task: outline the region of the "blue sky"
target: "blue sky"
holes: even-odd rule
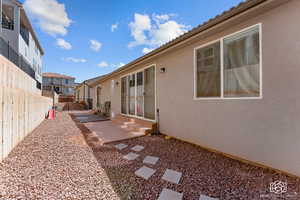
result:
[[[212,0],[208,1],[200,0],[130,0],[126,1],[118,0],[90,0],[86,1],[78,0],[22,0],[25,4],[24,6],[31,20],[45,53],[43,60],[43,72],[55,72],[70,75],[76,77],[77,82],[100,75],[105,74],[141,56],[146,52],[185,32],[230,8],[243,0]]]

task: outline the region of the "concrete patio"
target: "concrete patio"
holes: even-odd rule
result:
[[[126,119],[121,118],[115,119],[112,121],[100,116],[94,115],[89,111],[77,111],[75,112],[70,112],[74,120],[84,124],[85,127],[92,133],[94,137],[98,137],[99,141],[103,144],[138,137],[146,135],[148,130],[150,130],[149,126],[153,123],[143,122],[137,122]]]
[[[89,110],[87,111],[78,111],[72,112],[76,119],[80,121],[82,123],[96,122],[103,121],[108,121],[109,119],[109,117],[107,117],[99,115],[93,114],[93,112]]]
[[[143,132],[132,131],[128,131],[123,129],[119,126],[118,126],[111,121],[104,121],[100,122],[93,122],[85,123],[84,125],[92,132],[96,134],[103,143],[108,143],[116,141],[121,141],[121,140],[133,138],[145,135]]]

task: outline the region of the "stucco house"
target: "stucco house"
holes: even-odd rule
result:
[[[62,74],[49,72],[46,72],[42,74],[43,82],[42,80],[43,88],[43,93],[44,91],[48,91],[52,92],[53,86],[57,94],[64,96],[74,96],[75,80],[75,78],[74,77]]]
[[[220,152],[231,157],[293,174],[300,177],[300,102],[300,66],[300,28],[299,24],[300,14],[300,0],[248,0],[229,10],[145,55],[112,72],[93,84],[94,90],[100,89],[98,94],[101,101],[111,101],[111,118],[122,116],[136,118],[159,123],[160,132],[185,141],[193,143],[213,151]]]
[[[94,78],[88,79],[77,85],[76,84],[75,91],[75,101],[80,102],[85,102],[89,109],[92,109],[94,104],[96,108],[97,106],[97,102],[96,102],[94,93],[95,93],[94,89],[91,85],[102,78],[103,78],[103,76],[99,76]],[[99,108],[99,105],[98,106]]]
[[[42,57],[44,54],[44,50],[43,50],[29,19],[28,18],[22,3],[17,0],[0,0],[0,11],[1,15],[0,20],[1,24],[0,29],[0,54],[8,59],[30,76],[36,81],[36,86],[40,91],[42,80]]]

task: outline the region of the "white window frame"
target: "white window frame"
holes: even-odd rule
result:
[[[262,66],[263,68],[262,61],[262,23],[258,23],[258,24],[253,25],[228,35],[226,35],[216,40],[212,41],[209,42],[195,48],[194,49],[194,100],[221,100],[225,99],[231,100],[238,99],[263,99],[263,89],[262,72],[263,74]],[[260,69],[260,78],[259,76],[260,82],[260,93],[258,97],[224,97],[224,45],[224,39],[246,31],[253,28],[258,26],[259,30],[259,39],[260,47],[259,49],[260,61],[259,65]],[[220,97],[197,97],[197,50],[206,47],[215,43],[220,41],[220,68],[221,72],[220,73],[221,77],[220,82],[221,80],[221,93]]]
[[[155,64],[148,65],[142,68],[131,72],[124,75],[120,76],[120,82],[122,85],[122,81],[121,81],[123,77],[132,76],[130,75],[135,74],[135,76],[139,72],[141,72],[148,68],[153,67],[154,67],[154,87],[155,103],[154,101],[155,109],[155,118],[154,120],[139,116],[137,116],[137,111],[136,106],[137,100],[136,95],[137,95],[136,91],[137,89],[135,84],[135,115],[134,113],[134,115],[122,113],[122,111],[119,113],[122,115],[144,120],[154,122],[156,122],[157,118],[156,112],[157,108],[157,86],[156,77],[157,79],[156,70],[156,64],[154,63]],[[127,111],[129,114],[128,97],[127,99]],[[135,77],[135,83],[136,85],[137,83],[137,78]],[[128,80],[127,82],[127,87],[129,87]],[[121,101],[120,100],[122,106],[122,99]],[[143,80],[144,82],[144,79]],[[120,91],[121,93],[121,90]]]

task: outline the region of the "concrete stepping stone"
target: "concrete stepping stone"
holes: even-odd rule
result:
[[[126,154],[128,155],[123,156],[124,159],[131,161],[131,160],[135,160],[139,155],[135,153],[129,152],[131,153]]]
[[[138,152],[143,150],[144,148],[144,147],[140,145],[137,145],[133,147],[132,146],[131,150]]]
[[[136,175],[147,180],[154,174],[156,170],[150,168],[145,166],[142,167],[136,171],[135,170],[135,175]]]
[[[155,165],[159,159],[158,157],[150,156],[146,156],[144,160],[143,159],[143,163]]]
[[[168,181],[172,183],[178,184],[181,178],[182,174],[183,173],[179,172],[169,169],[167,169],[164,174],[162,178],[164,180]]]
[[[218,198],[213,198],[205,195],[201,195],[199,199],[200,200],[218,200]]]
[[[160,194],[158,200],[182,200],[183,196],[183,193],[179,193],[169,189],[164,188]]]
[[[115,144],[115,148],[118,148],[116,149],[121,150],[127,147],[129,145],[121,143],[116,145]]]

